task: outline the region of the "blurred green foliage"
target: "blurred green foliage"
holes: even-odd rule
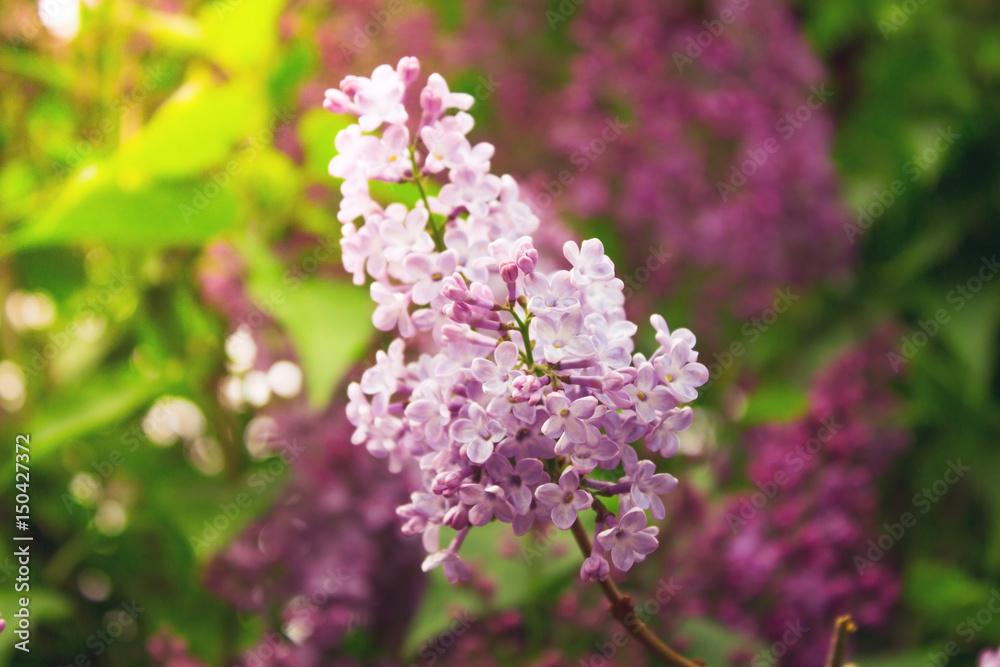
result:
[[[17,664],[51,665],[82,652],[94,656],[87,639],[124,600],[143,606],[138,635],[114,643],[98,664],[143,665],[142,639],[166,624],[191,642],[193,651],[216,665],[253,641],[258,630],[201,588],[199,567],[280,489],[276,482],[203,553],[194,553],[189,540],[265,463],[251,461],[237,441],[245,423],[218,407],[214,386],[223,371],[225,324],[201,300],[194,272],[202,247],[215,237],[235,241],[249,265],[251,294],[263,304],[277,291],[273,312],[303,362],[311,405],[325,405],[347,369],[363,355],[372,332],[365,290],[309,276],[295,292],[281,290],[288,268],[269,249],[295,229],[330,238],[335,266],[337,221],[328,200],[308,196],[311,188],[335,189],[326,172],[335,134],[346,122],[317,108],[297,109],[299,86],[319,73],[318,45],[303,40],[279,41],[280,0],[186,2],[182,14],[107,0],[84,12],[79,36],[70,43],[13,40],[31,15],[31,3],[6,3],[0,14],[7,37],[0,54],[0,298],[16,289],[43,292],[54,302],[56,319],[43,330],[0,328],[0,360],[14,360],[26,373],[24,407],[0,413],[0,442],[12,444],[15,433],[32,434],[33,652]],[[721,447],[750,425],[799,415],[812,371],[839,346],[887,319],[899,321],[905,337],[949,303],[949,294],[1000,248],[1000,22],[995,4],[985,0],[925,3],[899,26],[892,22],[900,3],[838,0],[796,6],[803,28],[830,70],[837,130],[834,152],[851,218],[899,179],[906,191],[856,239],[862,253],[853,284],[812,294],[740,362],[762,381],[737,421],[719,430]],[[1000,578],[1000,373],[1000,285],[987,283],[907,365],[899,383],[914,444],[885,486],[884,517],[898,517],[922,486],[935,481],[949,459],[966,459],[974,470],[894,552],[907,574],[903,609],[891,636],[860,637],[870,665],[921,666],[929,648],[953,639],[959,619],[981,607]],[[164,394],[187,397],[207,411],[210,432],[225,445],[225,474],[208,477],[184,461],[181,450],[148,444],[139,423],[152,402]],[[566,557],[537,568],[513,568],[495,606],[531,608],[573,578],[575,560]],[[407,645],[412,649],[447,620],[448,590],[435,578]],[[732,636],[708,624],[689,629],[697,653],[712,657]],[[97,603],[81,596],[79,578],[96,570],[111,578],[111,594]],[[952,146],[913,172],[914,160],[949,128],[957,136]],[[278,132],[294,132],[305,154],[300,165],[274,147]],[[468,545],[472,560],[491,557],[497,539],[484,530]],[[0,567],[0,610],[15,609],[10,574]],[[445,26],[459,24],[460,2],[434,2]],[[0,542],[11,544],[12,502],[0,504]],[[83,472],[102,483],[100,494],[72,493]],[[123,510],[124,527],[97,518],[108,500]],[[706,403],[722,412],[727,385],[722,381],[706,394]],[[0,634],[0,663],[10,658],[14,634]],[[1000,644],[1000,625],[993,625],[976,642]],[[12,479],[13,463],[4,446],[2,480]],[[547,48],[566,48],[558,34]],[[489,103],[480,109],[488,127]]]

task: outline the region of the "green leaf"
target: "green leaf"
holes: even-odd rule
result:
[[[229,485],[220,483],[220,479],[182,479],[182,474],[172,473],[176,483],[160,485],[150,493],[149,501],[155,504],[162,513],[169,515],[179,534],[184,536],[187,544],[199,562],[206,562],[216,553],[230,545],[234,538],[250,523],[267,512],[284,486],[288,473],[288,465],[280,458],[275,458],[249,469],[237,483]],[[178,488],[184,488],[184,493],[177,493]]]
[[[374,330],[371,320],[372,306],[367,290],[344,281],[329,281],[313,279],[300,280],[297,275],[287,272],[268,250],[255,241],[247,240],[244,246],[251,270],[250,285],[251,294],[263,312],[270,313],[289,335],[302,365],[310,404],[315,408],[321,408],[329,403],[333,389],[350,368],[361,356]]]
[[[954,628],[955,619],[961,619],[985,605],[989,599],[991,587],[988,583],[974,579],[961,569],[951,565],[922,557],[916,559],[908,565],[904,581],[904,597],[912,608],[923,617],[940,629]],[[996,636],[1000,631],[994,630],[992,634]]]
[[[953,310],[953,305],[950,301],[944,310],[951,311],[951,321],[939,325],[944,340],[949,344],[954,354],[964,363],[966,370],[967,385],[978,399],[984,399],[988,394],[996,359],[997,345],[996,335],[998,322],[1000,322],[1000,291],[990,289],[990,284],[986,283],[981,293],[972,295],[968,300],[962,299],[963,307],[959,310]],[[932,321],[933,317],[928,317],[926,321]]]
[[[739,650],[756,650],[760,642],[755,638],[741,634],[716,622],[706,618],[690,618],[685,620],[680,624],[678,633],[691,640],[691,648],[685,652],[688,656],[696,657],[711,665],[721,665],[730,663],[729,655],[733,652]]]
[[[30,597],[30,618],[32,629],[58,622],[66,623],[71,611],[70,600],[59,592],[50,588],[39,588],[33,579],[31,584]],[[13,614],[19,609],[18,598],[24,594],[15,591],[13,582],[0,594],[0,606],[6,619],[8,627],[0,636],[0,664],[19,664],[16,660],[12,662],[10,657],[15,651],[14,644],[22,640],[13,632],[17,626]],[[35,633],[32,631],[31,639],[35,640]],[[8,537],[7,544],[11,543]]]
[[[958,224],[942,223],[914,235],[904,248],[885,266],[882,275],[886,284],[894,286],[905,286],[916,277],[955,252],[955,248],[961,240],[961,228]]]
[[[187,245],[199,245],[218,232],[233,226],[236,221],[236,201],[233,193],[208,182],[194,180],[166,182],[127,183],[115,178],[109,171],[93,166],[64,189],[52,206],[31,221],[12,237],[11,245],[15,248],[35,246],[87,243],[104,243],[111,246],[144,248]]]
[[[807,407],[807,395],[800,389],[791,385],[778,384],[762,386],[749,397],[747,409],[743,419],[744,423],[750,425],[776,421],[787,422],[803,415]]]
[[[347,127],[356,120],[352,117],[347,115],[335,115],[323,109],[316,108],[306,112],[302,117],[298,127],[299,136],[305,155],[305,165],[311,175],[318,179],[333,181],[328,173],[328,164],[337,152],[335,146],[335,139],[339,131]]]
[[[202,6],[197,17],[203,29],[209,54],[223,66],[236,70],[249,72],[265,66],[273,60],[277,47],[277,21],[286,0],[217,0]]]
[[[930,646],[926,650],[903,653],[897,653],[859,656],[851,661],[857,665],[876,667],[926,667],[935,663],[930,660],[929,656],[942,653],[944,647],[943,646]]]
[[[374,329],[371,323],[372,304],[366,290],[345,282],[336,283],[316,281],[309,281],[288,292],[286,300],[275,307],[275,316],[289,334],[303,365],[310,404],[316,408],[321,408],[329,402],[333,389],[343,376],[362,355]]]
[[[487,607],[484,597],[467,587],[449,583],[439,568],[430,573],[428,586],[404,645],[404,655],[414,655],[423,643],[450,624],[458,610],[465,609],[476,622],[499,609],[536,607],[551,603],[551,582],[568,582],[579,569],[583,558],[569,532],[553,529],[544,537],[533,532],[516,539],[517,550],[511,557],[498,557],[497,545],[512,539],[509,525],[493,522],[469,532],[462,548],[461,557],[477,571],[489,571],[491,577],[504,585],[498,586]],[[593,529],[593,514],[583,515],[589,531]]]
[[[234,146],[264,122],[264,102],[249,86],[232,84],[213,86],[200,82],[192,81],[183,85],[159,108],[146,126],[121,147],[116,163],[119,172],[134,178],[141,176],[157,176],[175,178],[195,176],[214,166],[224,163]]]
[[[92,380],[67,395],[55,397],[48,408],[42,411],[25,427],[24,432],[31,435],[31,452],[33,461],[41,460],[56,451],[64,443],[109,425],[119,423],[146,405],[155,397],[164,391],[163,382],[146,378],[128,368]]]

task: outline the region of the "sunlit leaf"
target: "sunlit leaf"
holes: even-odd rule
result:
[[[261,311],[272,315],[289,335],[302,364],[310,404],[319,409],[328,403],[334,388],[351,366],[359,360],[374,330],[371,321],[372,305],[367,290],[345,281],[333,281],[304,278],[282,267],[268,251],[248,241],[245,245],[252,270],[250,286],[252,295]]]
[[[236,200],[232,192],[211,182],[192,180],[133,184],[123,183],[104,171],[94,176],[78,180],[66,187],[52,206],[22,228],[11,240],[14,247],[87,243],[104,243],[112,246],[135,247],[150,247],[200,244],[218,232],[234,225],[236,221]]]
[[[235,70],[247,70],[266,65],[274,55],[277,45],[277,20],[286,0],[217,0],[203,5],[197,16],[204,32],[209,53],[221,64]]]
[[[223,164],[236,144],[264,122],[264,104],[249,86],[230,84],[217,87],[200,82],[188,82],[176,91],[172,97],[159,107],[149,123],[121,147],[116,163],[120,172],[133,178],[156,176],[179,178],[197,175],[206,170]]]

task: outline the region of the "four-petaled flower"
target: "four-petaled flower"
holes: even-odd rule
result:
[[[542,427],[542,432],[555,439],[565,433],[569,441],[579,443],[586,443],[590,437],[589,429],[597,430],[592,426],[588,427],[587,420],[595,416],[600,411],[603,415],[604,405],[599,408],[597,399],[591,395],[571,401],[563,394],[559,393],[551,393],[545,399],[545,406],[550,415]]]
[[[498,421],[489,417],[485,409],[477,403],[473,403],[469,406],[467,418],[459,419],[454,422],[451,427],[451,436],[457,442],[466,444],[466,454],[473,463],[483,464],[494,450],[494,443],[500,440],[506,435],[506,431]]]
[[[571,278],[574,285],[578,287],[584,287],[595,281],[602,281],[614,278],[614,266],[611,260],[605,255],[603,244],[599,239],[587,239],[579,247],[574,241],[568,241],[564,244],[563,251],[565,257],[574,267],[571,273]]]
[[[577,311],[562,314],[555,327],[547,318],[538,318],[533,321],[536,339],[546,360],[550,363],[556,363],[568,357],[582,359],[592,356],[596,351],[592,341],[585,333],[582,327],[584,317]]]
[[[678,480],[668,473],[656,473],[656,466],[652,461],[644,460],[639,462],[633,478],[630,494],[631,499],[635,506],[642,509],[649,509],[654,519],[661,520],[665,519],[665,508],[660,496],[670,492],[678,485]]]
[[[519,515],[526,513],[530,507],[532,496],[532,490],[549,479],[540,460],[530,458],[519,461],[516,466],[512,466],[507,458],[495,452],[486,462],[486,469],[494,481],[504,489],[508,500],[515,509]]]
[[[655,536],[659,530],[654,527],[647,528],[647,519],[645,513],[641,508],[636,507],[631,509],[622,516],[618,525],[607,529],[598,534],[597,538],[604,549],[611,551],[612,561],[617,568],[624,571],[630,569],[633,563],[642,560],[659,546]]]
[[[665,412],[671,409],[677,405],[677,398],[664,386],[658,382],[653,366],[647,362],[639,367],[634,383],[626,386],[625,390],[632,400],[633,406],[639,419],[644,423],[652,423],[656,418],[656,411]]]
[[[564,471],[559,480],[558,484],[550,483],[543,484],[536,489],[535,496],[539,502],[551,507],[551,520],[559,529],[568,530],[576,520],[578,511],[591,507],[593,500],[591,494],[579,488],[580,477],[575,470],[569,468]]]
[[[691,350],[686,341],[679,339],[668,353],[655,359],[653,364],[658,376],[667,386],[679,402],[687,403],[694,400],[698,394],[696,388],[704,384],[708,380],[709,374],[707,369],[703,364],[696,362],[689,362]]]
[[[511,523],[514,518],[514,510],[510,503],[506,500],[504,490],[498,485],[492,485],[485,487],[479,484],[469,484],[459,489],[459,497],[464,504],[471,506],[469,513],[469,523],[475,526],[482,526],[487,524],[495,517],[502,522]]]

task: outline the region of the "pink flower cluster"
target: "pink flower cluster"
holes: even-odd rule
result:
[[[662,316],[651,317],[659,347],[649,358],[634,352],[635,325],[624,317],[623,285],[599,240],[567,241],[562,249],[569,268],[546,270],[531,237],[539,222],[520,198],[515,179],[490,173],[493,145],[469,143],[471,95],[451,92],[443,77],[433,73],[419,95],[420,122],[411,136],[404,96],[420,70],[416,58],[403,58],[396,67],[378,66],[370,78],[349,76],[325,95],[327,110],[358,115],[358,122],[339,133],[329,173],[344,180],[339,218],[343,224],[343,262],[359,285],[370,275],[375,327],[398,335],[349,389],[348,417],[356,428],[353,440],[400,471],[409,460],[418,463],[424,488],[398,509],[406,534],[423,534],[427,570],[441,565],[452,582],[471,574],[457,552],[470,529],[496,520],[512,524],[515,534],[524,534],[537,519],[569,530],[582,509],[595,508],[598,534],[580,573],[587,580],[604,580],[610,571],[605,551],[618,569],[626,570],[656,549],[658,528],[647,526],[647,509],[656,520],[665,517],[661,496],[678,483],[629,445],[644,440],[647,449],[669,457],[678,450],[677,434],[691,423],[690,403],[709,375],[693,350],[695,338],[686,328],[671,332]],[[420,192],[420,202],[410,210],[398,201],[383,207],[370,195],[369,180],[412,183]],[[619,496],[619,515],[607,510],[596,496]],[[447,173],[448,181],[434,195],[431,175]],[[442,527],[457,531],[447,548],[440,548]],[[597,469],[619,472],[603,475],[618,481],[588,477]]]

